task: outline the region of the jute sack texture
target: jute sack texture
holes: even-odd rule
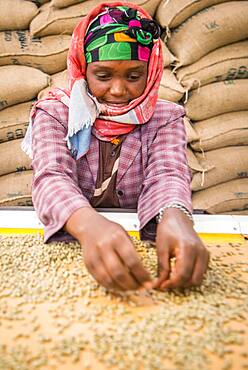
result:
[[[21,147],[21,143],[23,139],[17,139],[12,141],[6,142],[0,144],[0,156],[1,160],[0,165],[0,176],[15,172],[27,170],[31,169],[31,159],[22,151]]]
[[[195,173],[192,180],[191,187],[193,191],[201,190],[222,183],[235,179],[248,177],[248,146],[235,146],[231,147],[223,148],[210,151],[204,153],[204,155],[199,153],[195,153],[196,157],[203,168],[206,164],[214,167],[205,173],[203,179],[201,173]]]
[[[187,89],[193,89],[215,82],[233,79],[243,79],[248,78],[248,41],[246,40],[219,48],[209,53],[193,64],[178,69],[176,72],[177,77],[180,83]]]
[[[10,199],[6,199],[2,201],[0,201],[0,207],[16,207],[33,206],[32,200],[32,196],[30,195],[26,195],[28,196],[22,195],[24,196],[18,196],[14,198],[14,197]]]
[[[177,60],[177,58],[173,55],[163,41],[162,46],[163,56],[164,66],[165,67],[167,67],[171,65],[174,65]]]
[[[226,113],[236,111],[248,110],[248,80],[244,79],[238,80],[228,80],[226,81],[213,83],[202,87],[196,90],[192,90],[189,94],[188,99],[184,106],[188,117],[192,120],[197,121],[203,120]]]
[[[196,210],[204,210],[212,214],[219,214],[229,212],[230,214],[234,212],[238,214],[242,211],[248,210],[248,178],[244,179],[238,179],[214,186],[204,190],[193,193],[192,199],[193,203],[193,208]]]
[[[48,74],[53,74],[66,69],[66,60],[71,38],[69,35],[59,35],[40,38],[36,37],[31,37],[29,31],[6,31],[4,32],[0,32],[0,65],[8,65],[12,64],[17,65],[25,65],[39,69]]]
[[[34,3],[39,7],[44,4],[50,1],[51,0],[29,0],[27,1],[32,1]]]
[[[57,8],[63,8],[80,3],[85,2],[83,1],[88,1],[86,0],[51,0],[51,6],[53,6]]]
[[[164,68],[163,75],[160,83],[159,92],[159,98],[162,99],[174,102],[178,102],[183,96],[185,92],[185,90],[180,84],[177,80],[175,74],[173,74],[170,68]]]
[[[178,66],[182,66],[191,64],[210,52],[222,46],[243,40],[248,37],[248,1],[233,1],[206,8],[199,12],[187,20],[172,32],[171,36],[168,40],[168,46],[171,51],[179,60]]]
[[[29,120],[29,116],[32,105],[32,102],[26,102],[24,103],[18,104],[0,111],[0,143],[6,142],[12,140],[22,138],[24,137],[28,126]]]
[[[225,2],[225,0],[206,0],[202,1],[190,0],[162,0],[159,5],[156,12],[156,19],[159,24],[164,28],[174,28],[178,26],[185,21],[185,20],[201,10],[210,6]],[[51,1],[57,1],[53,0]]]
[[[191,141],[191,146],[194,151],[208,151],[224,147],[235,146],[248,145],[248,109],[247,111],[233,112],[228,113],[210,118],[202,121],[195,122],[194,127],[196,134],[197,132],[198,139]]]
[[[160,1],[154,0],[142,0],[144,1],[138,0],[133,0],[129,2],[139,5],[145,9],[149,11],[149,13],[153,16]],[[53,6],[57,8],[64,8],[73,5],[85,2],[90,0],[51,0],[51,6]],[[98,1],[99,4],[102,1]]]
[[[244,209],[246,210],[240,210],[226,211],[225,214],[238,215],[248,215],[248,209]]]
[[[63,9],[58,9],[51,7],[50,2],[45,4],[40,7],[40,12],[32,21],[29,28],[30,30],[31,36],[36,36],[40,37],[54,35],[58,35],[63,34],[72,35],[74,29],[77,24],[81,18],[87,14],[87,12],[84,12],[81,8],[83,4],[79,4],[74,6]]]
[[[199,136],[195,129],[188,118],[186,117],[183,118],[183,119],[185,127],[187,139],[187,143],[191,143],[192,142],[196,143],[199,139]]]
[[[0,31],[5,30],[23,30],[28,29],[30,23],[33,18],[38,14],[38,10],[37,6],[33,3],[29,1],[21,0],[0,0]]]
[[[67,70],[64,70],[64,71],[57,73],[51,76],[51,79],[50,86],[41,91],[40,92],[38,95],[38,99],[44,99],[47,95],[48,97],[48,93],[52,88],[56,87],[68,89],[68,79]]]
[[[192,150],[188,144],[186,153],[187,157],[188,165],[191,170],[192,174],[193,174],[197,172],[203,173],[213,167],[207,167],[208,164],[206,163],[200,163],[194,152]]]
[[[29,101],[35,98],[40,91],[49,85],[50,76],[39,70],[31,67],[23,66],[2,66],[0,69],[0,110],[13,105],[24,102]]]
[[[95,6],[99,4],[99,0],[89,0],[78,4],[70,6],[66,8],[58,9],[50,6],[50,3],[44,5],[40,8],[41,12],[34,18],[30,24],[30,30],[31,34],[39,37],[44,36],[62,34],[67,34],[71,35],[77,23],[92,10]],[[146,0],[145,2],[141,0],[133,0],[132,3],[143,6],[142,7],[146,10],[153,16],[153,15],[160,0]],[[107,3],[113,0],[106,0]]]
[[[32,179],[33,173],[30,169],[29,171],[24,171],[8,174],[9,175],[0,176],[0,207],[7,206],[19,206],[32,205],[32,198],[31,193]]]

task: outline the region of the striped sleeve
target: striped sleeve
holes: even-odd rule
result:
[[[59,117],[55,109],[56,115],[51,115],[41,109],[37,109],[35,120],[34,118],[32,137],[33,159],[32,165],[34,173],[32,188],[33,203],[39,218],[45,227],[45,242],[58,231],[62,229],[64,225],[73,212],[82,207],[89,206],[89,202],[83,195],[81,190],[78,185],[76,161],[72,157],[64,139],[66,135],[66,129],[65,125],[54,117]],[[64,115],[62,110],[61,115]]]
[[[140,222],[140,230],[153,218],[158,214],[159,209],[172,202],[178,203],[182,205],[192,213],[191,188],[190,190],[191,177],[191,173],[187,163],[186,150],[187,145],[185,128],[183,123],[184,109],[178,105],[173,105],[167,123],[162,111],[158,112],[157,116],[154,120],[156,133],[152,142],[149,146],[148,161],[145,171],[145,178],[141,194],[139,198],[138,207],[138,214]]]

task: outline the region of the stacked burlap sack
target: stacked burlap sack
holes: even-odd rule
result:
[[[187,0],[162,0],[156,12],[156,18],[165,31],[164,36],[165,41],[171,53],[175,55],[174,70],[175,76],[186,92],[181,102],[185,107],[187,116],[193,123],[194,128],[199,140],[191,141],[190,145],[191,149],[190,158],[194,160],[193,177],[192,184],[194,209],[200,209],[212,213],[248,214],[248,68],[248,1],[239,1],[207,0],[203,1]]]
[[[20,144],[25,134],[27,128],[31,106],[39,91],[48,86],[50,78],[46,69],[40,68],[45,53],[41,46],[43,46],[42,40],[38,39],[31,39],[29,32],[29,25],[31,21],[38,13],[38,6],[34,2],[18,0],[6,0],[0,2],[0,159],[0,206],[19,206],[31,204],[31,181],[32,177],[31,162],[21,149]],[[48,65],[51,63],[44,62]]]

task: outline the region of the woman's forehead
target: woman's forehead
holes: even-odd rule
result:
[[[148,63],[143,61],[131,60],[129,61],[125,60],[121,61],[120,60],[116,61],[101,61],[93,62],[88,65],[88,69],[90,65],[90,69],[95,70],[105,69],[106,70],[143,70],[147,68]]]

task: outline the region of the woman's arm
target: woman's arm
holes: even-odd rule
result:
[[[186,153],[186,135],[183,120],[184,110],[181,106],[171,103],[172,104],[165,103],[164,105],[160,103],[159,108],[155,113],[153,119],[147,126],[148,131],[147,158],[144,174],[144,179],[142,191],[138,203],[138,211],[141,227],[142,228],[154,217],[159,213],[159,209],[168,204],[174,202],[180,203],[192,213],[191,191],[190,187],[191,175],[187,162]]]
[[[107,288],[118,289],[136,289],[143,285],[147,286],[151,278],[142,265],[130,238],[124,229],[116,223],[110,221],[96,212],[90,205],[88,201],[83,195],[78,184],[76,162],[71,156],[64,139],[66,135],[66,128],[61,122],[54,118],[63,116],[63,112],[54,112],[53,116],[39,109],[33,127],[33,150],[34,154],[33,167],[34,171],[33,192],[33,202],[39,217],[45,226],[45,241],[62,228],[80,242],[84,255],[84,260],[87,268],[96,280]]]
[[[186,152],[186,135],[183,120],[184,110],[179,106],[175,106],[175,110],[172,112],[170,120],[165,124],[159,124],[153,141],[149,148],[148,163],[146,169],[143,191],[139,200],[139,211],[143,220],[143,225],[152,218],[158,214],[160,208],[172,203],[180,204],[190,212],[192,211],[190,182],[191,176],[187,163]],[[156,241],[159,269],[159,278],[156,286],[162,288],[166,288],[184,287],[192,285],[199,285],[207,268],[209,256],[205,247],[194,230],[193,225],[188,216],[178,209],[174,208],[168,208],[165,211],[161,221],[157,227],[157,232]],[[170,263],[170,257],[176,257],[176,263],[173,269]]]
[[[65,139],[66,133],[66,128],[60,118],[65,116],[65,109],[63,104],[55,102],[49,102],[49,113],[38,108],[33,125],[32,136],[33,157],[32,166],[34,171],[34,175],[32,189],[32,194],[34,206],[39,217],[45,226],[45,242],[58,231],[62,229],[69,217],[78,209],[84,207],[90,207],[88,200],[83,194],[78,184],[76,162],[72,157],[67,147]]]

